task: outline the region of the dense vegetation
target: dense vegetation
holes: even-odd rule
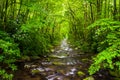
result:
[[[48,55],[49,52],[50,54],[50,49],[54,47],[53,46],[57,45],[61,38],[62,38],[60,26],[62,25],[63,16],[62,16],[60,11],[58,11],[57,8],[61,5],[57,3],[57,2],[53,0],[54,1],[45,0],[47,1],[41,0],[0,0],[0,74],[3,79],[11,80],[13,75],[5,71],[13,70],[13,71],[17,69],[17,67],[13,64],[17,61],[21,59],[27,59],[32,56],[43,56]],[[61,11],[63,8],[59,8]],[[61,25],[58,24],[62,23],[61,24]]]
[[[89,72],[91,75],[104,68],[105,69],[114,70],[116,73],[120,71],[120,49],[119,51],[120,45],[120,41],[119,43],[120,37],[120,0],[58,0],[6,0],[0,0],[0,54],[0,77],[4,79],[11,80],[12,80],[13,75],[9,72],[9,69],[13,71],[17,69],[17,67],[14,63],[21,59],[25,59],[26,57],[37,56],[44,56],[49,54],[54,46],[58,45],[60,40],[64,37],[68,37],[72,44],[80,49],[85,52],[91,52],[97,54],[97,55],[94,59],[93,63],[89,69]]]
[[[120,48],[119,50],[120,44],[119,45],[120,37],[119,35],[120,31],[120,0],[80,0],[72,1],[72,0],[68,2],[67,6],[67,13],[69,14],[67,18],[68,18],[69,22],[69,29],[70,27],[69,36],[71,37],[69,37],[72,43],[83,51],[86,52],[90,52],[99,54],[94,58],[93,64],[90,66],[89,71],[90,75],[94,74],[101,69],[108,69],[111,73],[115,74],[119,74],[120,68]],[[116,76],[119,77],[120,77],[120,76]]]

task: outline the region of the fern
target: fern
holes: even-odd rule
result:
[[[119,34],[120,26],[120,22],[116,21],[114,21],[107,19],[103,19],[101,20],[100,20],[94,23],[87,28],[90,30],[92,30],[96,28],[96,31],[94,31],[95,35],[93,35],[93,39],[98,41],[99,45],[97,48],[99,49],[99,48],[101,49],[97,56],[93,59],[94,61],[92,65],[90,66],[89,71],[89,72],[91,75],[95,73],[101,69],[104,68],[108,68],[113,70],[117,68],[120,70],[120,63],[119,59],[120,55],[120,41],[119,43],[120,39]],[[105,45],[106,44],[108,45]],[[103,45],[105,46],[102,46]]]
[[[90,66],[89,71],[90,74],[94,74],[95,72],[99,71],[100,68],[105,68],[114,69],[115,67],[113,66],[117,65],[115,66],[120,67],[120,65],[116,64],[118,65],[115,64],[120,62],[120,61],[114,61],[114,59],[117,59],[115,58],[120,57],[120,52],[119,54],[120,50],[118,49],[117,49],[120,45],[120,43],[116,43],[118,44],[115,44],[109,47],[98,54],[94,59],[94,63]]]

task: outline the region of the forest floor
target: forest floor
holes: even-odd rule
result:
[[[84,53],[79,50],[80,49],[74,48],[74,49],[68,44],[67,43],[65,39],[60,43],[62,44],[54,49],[52,54],[48,57],[46,57],[42,59],[33,60],[28,62],[23,63],[19,68],[14,74],[15,74],[14,80],[114,80],[108,73],[107,71],[103,70],[100,71],[96,74],[92,76],[91,77],[88,73],[88,69],[90,65],[92,62],[92,58],[90,58],[94,55],[91,53]]]

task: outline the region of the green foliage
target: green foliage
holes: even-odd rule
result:
[[[75,47],[78,47],[82,50],[80,51],[89,52],[91,51],[90,46],[91,48],[90,42],[91,44],[90,39],[90,35],[87,29],[86,30],[86,26],[87,26],[91,23],[87,20],[89,20],[89,18],[86,18],[85,15],[87,16],[86,13],[87,9],[85,7],[88,2],[88,0],[78,0],[74,1],[69,1],[67,5],[66,3],[67,7],[66,14],[67,17],[66,18],[68,19],[69,27],[69,33],[68,35],[69,39],[71,42]]]
[[[92,74],[93,74],[98,71],[100,71],[98,70],[102,68],[106,68],[113,69],[118,68],[119,71],[120,69],[120,63],[119,59],[116,59],[120,57],[120,50],[118,49],[117,49],[120,45],[120,43],[116,43],[118,44],[115,44],[109,47],[101,52],[94,58],[94,62],[89,69],[89,73]]]
[[[33,18],[27,21],[26,24],[23,24],[18,32],[13,36],[16,42],[19,43],[19,46],[23,55],[27,55],[31,56],[36,55],[40,55],[42,56],[47,55],[48,52],[51,52],[49,51],[51,47],[52,49],[52,45],[57,44],[54,42],[60,39],[59,32],[55,31],[56,27],[54,21],[52,21],[52,18],[45,21],[46,22],[40,22],[44,20],[45,19],[38,17],[39,18],[34,18],[33,16]]]
[[[7,74],[6,70],[2,69],[0,71],[0,75],[2,76],[2,80],[7,80],[5,79],[9,80],[12,80],[13,76],[13,74]]]
[[[99,52],[103,50],[107,47],[109,46],[110,42],[112,42],[112,40],[114,40],[116,34],[117,36],[119,32],[118,31],[120,22],[111,20],[109,19],[102,19],[97,21],[96,22],[89,26],[88,27],[90,33],[91,31],[90,35],[91,39],[90,40],[92,41],[91,45],[91,49],[96,50],[94,49],[98,49],[95,51]],[[110,37],[109,39],[107,38]]]
[[[100,52],[94,59],[94,61],[92,65],[90,66],[89,71],[90,74],[94,74],[96,72],[100,70],[98,69],[104,68],[108,68],[112,70],[116,69],[116,67],[119,71],[120,69],[120,51],[119,46],[120,48],[120,41],[119,43],[120,39],[119,35],[120,27],[120,22],[111,20],[109,19],[104,19],[100,20],[95,22],[95,23],[88,27],[89,30],[93,30],[96,29],[96,31],[94,31],[94,35],[92,36],[94,41],[96,41],[96,44],[94,45],[97,45],[98,52]]]
[[[16,65],[14,65],[14,61],[15,63],[16,61],[20,56],[20,52],[17,44],[13,42],[15,41],[11,38],[9,36],[7,33],[0,31],[0,65],[1,63],[0,68],[0,75],[1,75],[3,79],[12,80],[13,75],[8,73],[7,74],[7,69],[11,69],[13,71],[17,69]]]

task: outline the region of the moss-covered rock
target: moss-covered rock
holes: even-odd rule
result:
[[[39,73],[44,71],[45,70],[40,68],[38,69],[32,69],[31,72],[33,74],[39,74]]]
[[[89,59],[87,58],[82,59],[83,62],[89,61]]]
[[[92,76],[88,76],[90,77],[86,77],[85,79],[82,80],[95,80]]]
[[[22,56],[21,60],[22,58],[22,61],[30,61],[31,60],[29,56]]]
[[[38,56],[31,56],[31,58],[30,56],[31,60],[36,60],[41,58]]]
[[[80,71],[78,71],[77,74],[79,76],[84,76],[86,74],[84,72]]]
[[[65,63],[59,62],[53,62],[54,65],[65,65]]]
[[[41,72],[40,71],[36,69],[35,69],[31,70],[32,75],[33,74],[37,74]]]
[[[69,55],[65,54],[61,55],[63,54],[59,55],[51,55],[50,58],[65,58]]]

